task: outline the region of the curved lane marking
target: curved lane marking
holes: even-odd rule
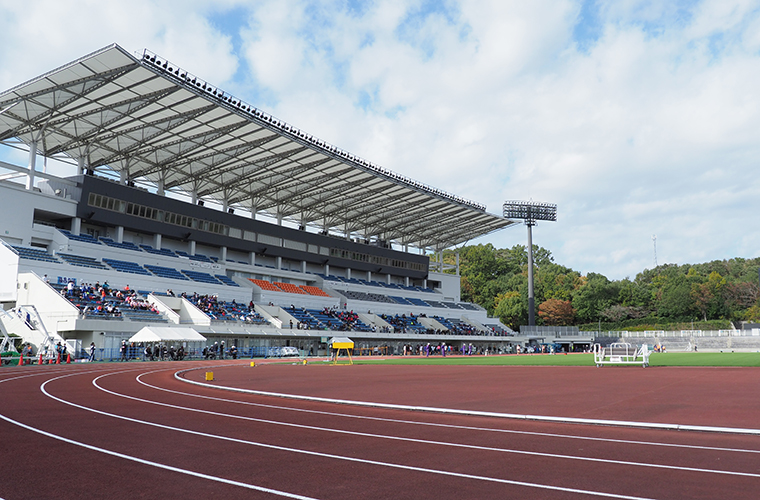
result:
[[[175,372],[175,378],[180,381],[191,384],[204,387],[258,395],[328,403],[423,412],[439,413],[470,416],[479,416],[512,419],[542,421],[548,422],[626,427],[650,429],[699,431],[704,432],[727,433],[749,435],[760,435],[760,429],[692,425],[596,419],[503,413],[472,410],[449,409],[445,408],[394,404],[318,397],[271,392],[209,384],[180,377],[180,375],[191,371],[199,370],[202,368],[192,368]]]
[[[40,387],[41,392],[52,399],[71,406],[98,414],[130,422],[188,434],[240,444],[245,444],[263,448],[295,453],[318,457],[418,472],[503,484],[555,491],[583,494],[591,496],[629,500],[655,500],[650,498],[601,492],[504,479],[398,464],[351,457],[280,446],[195,431],[119,415],[87,407],[59,398],[48,392],[45,387],[49,382],[75,375],[71,374],[53,378],[43,383]],[[44,431],[30,427],[1,415],[0,417],[13,423],[37,432],[78,445],[117,455],[121,454],[83,444],[53,435]],[[141,459],[124,455],[124,458],[142,461]],[[172,467],[155,463],[157,467]],[[248,488],[255,489],[254,485],[247,485]],[[282,496],[289,495],[282,491]],[[177,469],[179,473],[185,469]],[[127,371],[111,373],[125,373]],[[207,478],[213,479],[214,475]]]
[[[682,444],[674,443],[641,441],[549,433],[508,429],[469,426],[410,420],[394,419],[362,415],[315,410],[309,409],[275,405],[207,396],[198,394],[183,392],[161,387],[145,382],[141,377],[169,370],[156,370],[138,375],[136,379],[140,384],[153,389],[173,394],[199,398],[222,402],[253,406],[272,409],[357,419],[361,419],[404,424],[489,432],[569,439],[605,442],[620,444],[632,444],[636,445],[666,447],[741,453],[760,454],[760,450]]]
[[[283,497],[299,500],[319,500],[315,498],[236,481],[176,467],[152,461],[72,440],[20,422],[0,413],[0,419],[12,424],[47,437],[90,450],[142,464],[199,478],[272,494]],[[71,376],[99,372],[79,372],[49,379],[41,385],[42,392],[49,397],[62,403],[90,411],[96,411],[57,398],[49,394],[43,388],[49,382]],[[0,383],[27,377],[23,376],[0,381]]]
[[[93,379],[92,384],[102,391],[112,395],[140,402],[186,411],[222,417],[281,426],[371,438],[466,449],[542,457],[620,465],[704,473],[718,474],[760,478],[760,474],[710,469],[676,466],[628,461],[568,455],[493,447],[401,437],[384,434],[376,434],[332,428],[327,428],[302,424],[291,423],[199,409],[165,403],[131,396],[106,389],[98,384],[98,380],[113,374],[105,374]]]

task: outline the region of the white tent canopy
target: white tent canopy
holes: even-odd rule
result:
[[[130,338],[128,342],[163,342],[167,341],[184,342],[205,342],[206,338],[193,329],[185,327],[181,328],[148,326],[143,328]]]

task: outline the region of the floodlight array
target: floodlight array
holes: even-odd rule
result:
[[[203,92],[206,97],[216,101],[222,106],[264,122],[278,129],[285,135],[317,147],[328,153],[363,169],[371,171],[388,179],[401,182],[420,190],[459,204],[485,212],[486,206],[464,198],[457,196],[400,175],[376,165],[301,130],[251,105],[171,63],[167,60],[150,51],[145,49],[142,56],[142,63],[162,73],[181,84],[192,88],[197,92]]]
[[[522,219],[528,224],[534,224],[536,220],[556,221],[557,205],[555,204],[527,201],[506,201],[503,206],[503,217],[510,219]]]

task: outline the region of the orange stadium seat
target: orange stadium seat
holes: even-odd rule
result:
[[[276,285],[264,280],[255,279],[253,278],[249,278],[252,282],[258,286],[263,290],[270,291],[281,292],[284,291],[276,286]]]
[[[289,283],[277,282],[272,283],[283,291],[290,293],[301,294],[308,294],[304,290],[293,284]]]
[[[307,293],[314,296],[330,297],[328,294],[321,289],[317,287],[305,285],[298,286]]]

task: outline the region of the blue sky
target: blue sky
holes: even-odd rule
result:
[[[628,0],[608,1],[415,1],[185,0],[142,0],[101,2],[32,0],[22,3],[0,0],[0,44],[10,48],[0,52],[0,88],[6,89],[113,42],[135,52],[146,48],[274,115],[344,149],[411,178],[479,202],[498,214],[504,200],[525,199],[558,203],[558,222],[541,224],[534,231],[534,242],[552,251],[557,261],[583,273],[600,272],[611,278],[631,277],[654,264],[652,235],[657,235],[657,262],[681,264],[760,255],[760,237],[755,220],[760,208],[760,168],[760,3],[756,1],[665,2]],[[504,247],[526,243],[525,227],[516,227],[476,240]],[[0,150],[0,158],[24,163],[22,155]]]

